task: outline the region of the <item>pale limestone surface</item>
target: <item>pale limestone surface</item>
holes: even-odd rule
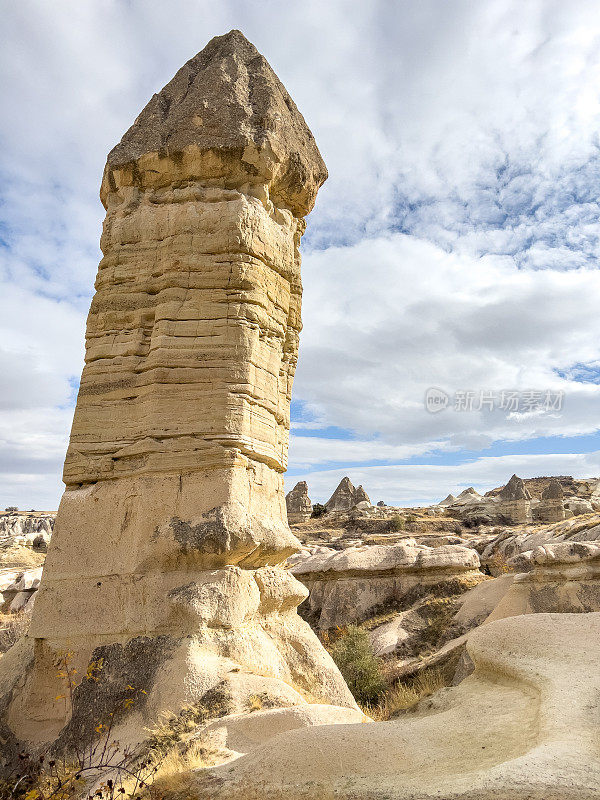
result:
[[[512,559],[511,566],[518,571],[511,586],[487,619],[492,620],[520,614],[542,613],[547,611],[584,613],[600,611],[600,543],[594,542],[563,541],[563,542],[543,544]]]
[[[479,556],[472,548],[455,545],[449,545],[433,548],[416,544],[415,539],[405,539],[402,543],[391,545],[379,545],[355,547],[340,551],[322,548],[312,555],[295,561],[291,572],[309,588],[310,594],[304,608],[316,628],[328,629],[364,620],[377,609],[393,602],[399,602],[413,587],[437,584],[457,578],[484,578],[479,571]]]
[[[435,695],[419,712],[382,723],[317,727],[283,733],[240,758],[222,766],[198,773],[190,795],[198,800],[314,800],[346,796],[356,800],[431,800],[442,797],[448,800],[594,800],[600,796],[600,676],[597,665],[600,654],[600,613],[588,614],[538,614],[497,621],[473,631],[467,646],[476,670],[458,686]]]
[[[199,739],[205,745],[218,750],[221,759],[230,760],[240,755],[247,753],[281,733],[296,729],[309,727],[315,725],[330,725],[347,723],[371,723],[370,718],[365,716],[361,711],[322,704],[303,705],[257,711],[249,714],[232,715],[210,722],[195,734],[194,739]]]
[[[304,480],[296,484],[293,488],[286,496],[287,519],[290,524],[294,524],[300,522],[305,521],[311,517],[313,507],[308,494],[308,485]]]
[[[265,60],[238,30],[212,40],[148,105],[108,158],[100,193],[107,212],[101,243],[103,254],[87,324],[86,358],[64,470],[66,484],[30,628],[34,659],[0,703],[0,736],[14,752],[22,741],[35,745],[57,739],[64,744],[88,735],[100,721],[91,714],[110,713],[110,703],[121,704],[127,683],[139,692],[135,712],[139,737],[158,714],[198,700],[217,686],[226,685],[233,712],[245,693],[263,686],[270,696],[302,704],[308,699],[357,708],[336,666],[296,610],[307,590],[279,565],[300,545],[287,525],[282,477],[287,463],[290,397],[298,350],[301,292],[299,242],[326,170],[307,124]],[[81,682],[70,708],[56,665],[66,650],[80,677],[91,662],[103,661],[98,683]]]

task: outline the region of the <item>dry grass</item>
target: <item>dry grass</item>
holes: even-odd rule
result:
[[[501,575],[513,572],[514,570],[508,562],[507,557],[500,551],[496,551],[489,560],[488,558],[487,567],[489,568],[491,575],[495,577]]]
[[[430,696],[447,685],[443,672],[438,668],[430,668],[422,671],[410,681],[398,683],[387,691],[377,705],[363,707],[363,712],[376,721],[384,721],[411,710],[423,699]]]
[[[32,548],[21,545],[15,545],[3,550],[1,554],[2,568],[8,568],[27,569],[37,567],[43,565],[45,560],[46,554],[38,551],[34,551]]]
[[[22,612],[17,614],[0,614],[0,654],[4,653],[18,641],[23,636],[27,633],[30,621],[30,616]]]
[[[256,711],[263,709],[263,700],[260,695],[254,694],[249,696],[248,701],[248,707],[251,712]]]

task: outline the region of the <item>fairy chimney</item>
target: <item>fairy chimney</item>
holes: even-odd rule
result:
[[[101,241],[102,255],[87,323],[85,362],[64,470],[64,491],[25,647],[29,653],[0,727],[7,751],[21,742],[67,741],[86,736],[99,721],[89,707],[106,711],[134,686],[133,708],[141,730],[158,714],[198,701],[218,684],[239,700],[243,687],[269,685],[280,699],[301,691],[340,705],[355,706],[339,671],[295,609],[308,592],[280,566],[299,544],[288,528],[283,483],[287,460],[290,398],[298,350],[301,296],[299,245],[305,222],[327,173],[314,139],[297,107],[267,62],[238,30],[211,40],[147,105],[107,158],[100,195],[107,212]],[[75,689],[70,707],[56,665],[66,650],[76,675],[85,677],[91,663],[104,665],[94,684],[85,678]]]
[[[498,498],[498,513],[510,524],[527,524],[532,521],[531,506],[531,495],[525,486],[522,479],[515,474],[513,474],[509,481],[499,493]]]
[[[304,481],[300,481],[294,487],[286,496],[287,517],[290,524],[294,524],[308,520],[311,516],[312,512],[312,504],[308,494],[308,484]]]

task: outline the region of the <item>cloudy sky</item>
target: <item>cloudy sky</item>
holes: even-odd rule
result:
[[[294,395],[288,485],[306,478],[314,500],[325,501],[343,474],[364,485],[373,499],[402,504],[429,502],[471,485],[484,490],[503,483],[515,471],[525,477],[545,474],[600,475],[600,293],[598,203],[600,188],[600,7],[597,0],[301,0],[168,0],[0,0],[3,45],[0,52],[0,371],[0,505],[55,509],[61,490],[60,476],[83,358],[83,331],[98,261],[102,210],[97,193],[106,155],[151,96],[213,36],[239,27],[267,58],[289,90],[314,133],[331,174],[309,219],[304,244],[304,329]],[[431,414],[423,399],[432,387],[446,407]]]

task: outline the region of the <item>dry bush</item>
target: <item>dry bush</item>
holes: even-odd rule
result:
[[[403,530],[405,526],[405,519],[399,515],[395,515],[388,521],[388,527],[390,531],[395,532],[399,532]]]
[[[443,672],[438,668],[430,668],[422,671],[409,681],[399,682],[388,690],[376,705],[363,707],[363,711],[376,721],[385,721],[411,710],[423,699],[430,696],[447,685]]]
[[[487,561],[487,566],[491,575],[495,577],[501,575],[513,572],[514,571],[503,552],[497,551]]]
[[[27,633],[29,627],[30,619],[29,615],[21,612],[16,614],[0,614],[0,654],[4,653],[18,641],[23,636]]]
[[[263,700],[260,695],[256,694],[252,694],[254,695],[249,696],[247,703],[248,707],[251,712],[261,710],[263,707]]]

